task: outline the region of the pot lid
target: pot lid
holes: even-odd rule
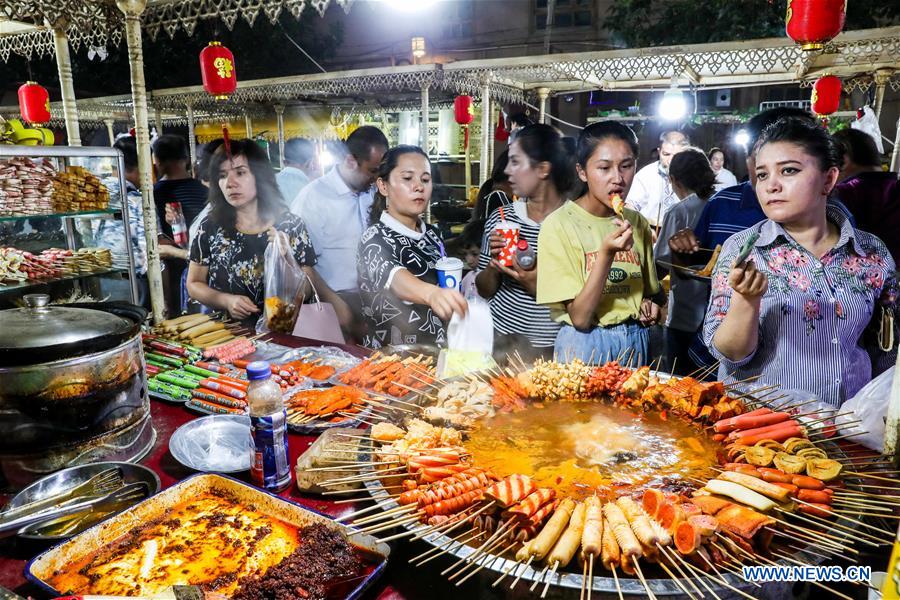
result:
[[[95,346],[85,343],[108,337],[111,346],[117,345],[122,335],[130,330],[134,324],[128,320],[111,313],[99,310],[58,306],[49,306],[49,296],[45,294],[30,294],[23,297],[27,307],[14,309],[0,310],[0,350],[6,351],[13,350],[46,349],[63,346],[68,347],[81,344]]]

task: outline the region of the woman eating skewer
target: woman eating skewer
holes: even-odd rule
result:
[[[632,130],[618,122],[606,121],[587,126],[579,136],[577,146],[577,173],[588,189],[577,200],[565,204],[545,219],[539,236],[537,302],[549,306],[552,318],[562,324],[555,342],[555,352],[559,360],[580,359],[587,362],[600,362],[630,353],[637,365],[647,365],[649,341],[647,327],[656,323],[665,300],[656,273],[652,252],[652,236],[649,224],[639,213],[618,206],[629,191],[634,176],[638,150],[637,138]]]
[[[713,273],[712,294],[705,319],[704,340],[720,362],[719,376],[740,379],[760,375],[753,385],[775,384],[816,394],[821,401],[838,407],[872,378],[872,363],[860,342],[868,325],[881,325],[883,311],[893,312],[896,306],[895,263],[879,238],[854,228],[845,215],[825,204],[838,178],[839,156],[835,143],[822,127],[788,117],[766,128],[756,145],[756,194],[768,219],[726,240]],[[737,260],[745,249],[746,260]],[[886,353],[895,356],[895,348]]]

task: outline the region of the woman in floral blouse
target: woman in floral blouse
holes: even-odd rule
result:
[[[756,194],[768,219],[726,240],[713,274],[712,294],[705,321],[704,338],[712,353],[721,360],[719,376],[737,379],[759,376],[752,386],[778,385],[811,393],[830,405],[839,406],[873,378],[870,358],[862,344],[863,333],[872,322],[879,323],[883,308],[893,311],[897,296],[894,263],[881,239],[855,228],[841,212],[826,206],[826,201],[838,178],[839,155],[832,139],[824,129],[796,119],[781,119],[764,131],[756,146]],[[734,264],[743,248],[750,248],[747,260]]]
[[[201,221],[191,245],[187,288],[190,296],[210,308],[225,310],[235,319],[252,326],[262,309],[264,298],[264,254],[269,241],[277,234],[286,236],[295,259],[313,282],[322,300],[333,304],[342,324],[349,321],[349,311],[343,301],[327,287],[312,267],[316,264],[316,256],[303,221],[288,211],[277,187],[273,170],[263,150],[252,140],[240,140],[218,148],[210,161],[210,212]]]

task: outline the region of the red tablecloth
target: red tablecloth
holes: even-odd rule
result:
[[[387,571],[366,595],[366,599],[395,600],[426,598],[433,600],[445,598],[478,597],[485,584],[476,577],[458,589],[449,584],[438,574],[450,561],[435,560],[422,568],[412,569],[407,566],[407,559],[429,548],[421,542],[413,544],[401,542],[392,544],[392,553]],[[196,473],[177,462],[168,451],[169,439],[177,428],[200,415],[187,409],[183,405],[151,400],[152,423],[157,433],[157,441],[149,453],[140,463],[154,470],[160,478],[162,488],[166,488]],[[49,546],[14,537],[0,540],[0,585],[23,596],[46,597],[26,580],[23,573],[28,561]],[[352,503],[338,504],[318,496],[301,494],[293,484],[280,495],[304,506],[335,517],[354,511],[364,505]],[[315,440],[315,436],[303,436],[290,433],[289,442],[292,466],[300,454]],[[319,343],[288,336],[274,336],[276,342],[292,348]],[[366,352],[358,347],[345,346],[346,350],[360,356]],[[249,482],[249,472],[235,477]],[[10,498],[0,496],[0,506]]]
[[[455,561],[444,557],[415,568],[408,566],[408,559],[428,549],[423,542],[410,543],[402,540],[391,544],[392,552],[386,572],[365,595],[366,600],[456,600],[470,598],[531,598],[536,596],[520,584],[514,592],[489,587],[497,575],[488,571],[483,571],[457,588],[439,573]],[[168,451],[168,441],[178,427],[199,415],[178,404],[172,404],[151,400],[151,414],[158,438],[150,453],[140,463],[154,470],[159,475],[163,489],[195,473],[177,462]],[[0,585],[24,596],[46,597],[25,581],[24,570],[28,561],[48,546],[13,537],[0,541]],[[346,514],[362,506],[353,503],[337,504],[322,497],[300,494],[293,485],[280,495],[305,506],[332,516]],[[875,571],[886,566],[889,550],[860,547],[862,555],[855,558],[859,563],[871,565]],[[314,437],[289,434],[291,464],[314,441]],[[313,342],[287,336],[275,336],[275,342],[296,348]],[[858,446],[840,443],[857,461],[873,454]],[[836,588],[854,597],[865,597],[863,588],[838,584]],[[361,348],[346,346],[346,350],[360,356],[365,353]],[[249,473],[236,477],[249,482]],[[9,499],[0,495],[0,505]],[[576,589],[569,597],[579,596]]]

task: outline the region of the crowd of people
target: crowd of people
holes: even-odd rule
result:
[[[153,147],[159,179],[154,187],[162,240],[171,238],[172,203],[179,203],[191,230],[187,247],[167,242],[160,248],[168,270],[169,309],[180,311],[188,300],[252,326],[263,310],[263,254],[274,236],[282,236],[312,285],[306,293],[332,305],[346,337],[373,348],[399,344],[446,345],[448,321],[465,316],[474,297],[490,303],[497,356],[552,357],[598,362],[625,356],[635,365],[665,358],[665,367],[682,374],[705,368],[712,377],[754,380],[754,386],[776,384],[814,394],[823,402],[840,406],[896,357],[887,335],[897,304],[896,263],[900,225],[900,189],[896,173],[884,172],[872,138],[852,128],[832,136],[804,110],[782,108],[759,113],[748,122],[747,181],[740,183],[725,166],[721,148],[696,149],[685,132],[668,130],[659,137],[658,160],[639,168],[638,136],[622,122],[604,121],[587,126],[572,141],[547,124],[527,124],[515,131],[482,187],[470,222],[456,238],[444,241],[438,228],[423,219],[434,193],[433,167],[425,151],[415,146],[392,147],[377,127],[359,127],[344,142],[336,164],[323,173],[312,142],[294,139],[285,144],[285,167],[276,175],[265,152],[252,140],[208,145],[194,180],[189,176],[186,143],[175,136],[161,136]],[[440,287],[436,263],[449,253],[463,258],[467,273],[460,290]],[[507,243],[499,227],[517,227],[519,239],[537,255],[534,264],[500,260]],[[139,193],[133,143],[121,139],[131,199]],[[650,330],[663,327],[665,346],[652,349]],[[698,270],[719,249],[709,277]]]

